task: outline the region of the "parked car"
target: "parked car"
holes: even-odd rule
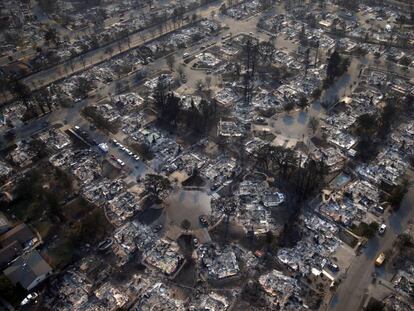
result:
[[[197,248],[199,244],[199,242],[197,238],[193,238],[193,244],[195,248]]]
[[[381,224],[381,226],[380,226],[378,231],[379,235],[383,235],[385,233],[387,226],[385,224]]]
[[[328,263],[327,268],[333,272],[338,272],[339,270],[338,264],[337,266],[335,263]]]
[[[36,292],[28,294],[23,300],[22,299],[21,306],[23,306],[27,304],[31,301],[35,300],[38,296],[38,294]]]
[[[160,224],[158,225],[155,227],[154,227],[153,231],[156,233],[162,230],[163,226],[164,225]]]
[[[381,267],[384,262],[386,258],[385,253],[384,254],[383,252],[379,254],[375,261],[375,265],[379,267],[380,265]]]
[[[207,220],[205,216],[201,216],[200,215],[199,220],[202,226],[207,227],[209,226],[207,225],[209,225]]]

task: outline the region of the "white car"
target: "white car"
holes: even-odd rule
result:
[[[39,295],[35,292],[30,294],[29,294],[25,297],[21,303],[22,306],[27,304],[31,301],[37,298],[38,296]]]
[[[124,165],[125,167],[125,164],[122,160],[118,159],[116,160],[119,165],[123,167]]]
[[[382,235],[385,233],[387,226],[384,224],[382,224],[379,229],[378,232],[381,236]]]

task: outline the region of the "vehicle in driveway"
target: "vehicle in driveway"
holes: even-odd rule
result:
[[[381,225],[378,231],[379,235],[383,235],[385,233],[387,226],[385,224],[381,224]]]
[[[377,267],[382,266],[386,258],[386,256],[384,252],[383,252],[379,254],[375,261],[375,264]]]
[[[335,272],[335,273],[339,271],[339,269],[338,265],[337,265],[334,263],[328,263],[327,266],[327,268],[333,272]]]
[[[209,225],[207,220],[205,216],[200,216],[199,219],[201,225],[205,227],[209,227],[207,226]]]
[[[197,248],[199,244],[199,242],[197,238],[193,238],[193,244],[194,248]]]
[[[157,233],[158,232],[162,230],[163,226],[164,225],[161,224],[157,225],[155,228],[154,226],[153,232]]]
[[[98,147],[103,153],[107,153],[109,150],[109,148],[107,144],[105,143],[100,143],[99,145],[98,143]]]
[[[107,239],[103,241],[98,244],[98,248],[100,251],[104,251],[109,249],[112,245],[113,244],[113,240],[111,239]]]
[[[36,292],[28,294],[23,300],[22,299],[21,306],[27,305],[30,301],[31,301],[35,300],[38,296],[38,294]]]

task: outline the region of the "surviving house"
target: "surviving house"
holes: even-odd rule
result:
[[[25,289],[29,291],[32,289],[44,280],[52,273],[52,269],[36,250],[35,250],[21,256],[16,260],[7,268],[3,272],[6,277],[14,284],[19,284]]]

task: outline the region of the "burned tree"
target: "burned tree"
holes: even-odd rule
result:
[[[245,44],[244,49],[245,59],[244,82],[244,101],[247,105],[251,102],[254,84],[254,76],[256,68],[258,57],[258,45],[256,42],[252,42],[252,38],[248,38]]]

